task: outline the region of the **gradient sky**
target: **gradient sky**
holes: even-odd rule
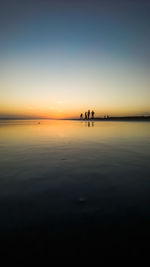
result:
[[[44,0],[6,0],[0,2],[0,117],[31,117],[35,116],[51,118],[67,118],[79,116],[80,113],[88,109],[94,109],[97,116],[110,115],[150,115],[150,1],[128,0],[74,0],[56,0],[52,1]]]

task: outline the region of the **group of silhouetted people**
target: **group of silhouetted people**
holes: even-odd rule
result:
[[[83,118],[83,113],[80,114],[80,119],[86,119],[84,120],[94,119],[94,115],[95,113],[92,109],[91,113],[89,109],[87,113],[86,111],[84,115],[86,116]],[[90,116],[91,116],[91,117],[90,118]]]

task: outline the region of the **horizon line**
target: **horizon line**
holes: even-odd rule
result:
[[[81,119],[77,117],[75,118],[55,118],[39,117],[0,117],[0,120],[79,120],[83,121],[94,120],[103,120],[120,119],[150,119],[150,115],[129,115],[125,116],[109,116],[107,117],[103,116],[95,117],[93,120],[92,118],[88,119]]]

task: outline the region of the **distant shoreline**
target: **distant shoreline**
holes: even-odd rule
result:
[[[150,116],[128,116],[124,117],[108,117],[110,118],[99,117],[92,119],[87,120],[89,119],[84,120],[86,119],[68,119],[66,120],[71,120],[86,121],[150,121]]]

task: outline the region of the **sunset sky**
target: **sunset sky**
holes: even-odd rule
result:
[[[78,117],[80,113],[88,109],[94,109],[97,116],[103,116],[108,114],[113,116],[117,115],[121,116],[126,115],[150,115],[150,1],[128,0],[74,0],[55,0],[51,1],[45,0],[6,0],[0,2],[0,117],[24,117],[69,118]]]

